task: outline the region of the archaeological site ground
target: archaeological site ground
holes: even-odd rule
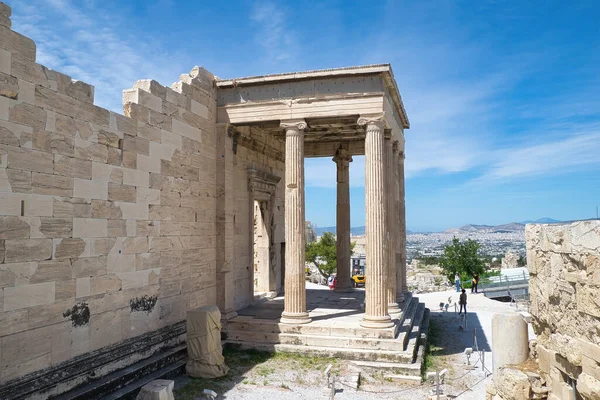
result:
[[[390,64],[380,64],[222,80],[202,67],[194,67],[170,86],[144,78],[123,91],[123,114],[94,106],[94,87],[36,63],[36,44],[12,27],[10,6],[0,1],[0,399],[67,399],[134,398],[142,386],[159,378],[183,377],[188,353],[187,312],[206,306],[218,306],[226,359],[233,367],[228,379],[184,382],[189,386],[177,387],[176,398],[195,398],[206,385],[231,392],[232,398],[251,398],[252,391],[265,398],[289,398],[309,380],[323,385],[310,396],[321,396],[328,364],[339,377],[341,396],[376,394],[388,399],[410,389],[405,398],[428,397],[430,388],[426,370],[448,368],[455,379],[465,367],[461,353],[471,340],[470,332],[456,333],[457,315],[432,309],[454,293],[430,294],[419,298],[408,290],[406,266],[405,139],[410,123]],[[530,276],[531,320],[538,340],[527,344],[527,358],[490,375],[483,369],[467,376],[464,386],[478,399],[600,399],[600,222],[584,221],[563,225],[528,225],[527,250]],[[332,291],[306,283],[304,159],[324,156],[336,164],[337,287]],[[351,283],[350,191],[349,168],[354,156],[365,156],[366,230],[366,288],[354,289]],[[509,305],[497,305],[481,296],[479,313],[471,311],[466,321],[478,329],[490,369],[494,348],[488,327],[495,312],[518,314]],[[439,348],[426,352],[430,324]],[[361,394],[351,376],[365,376],[365,391]]]

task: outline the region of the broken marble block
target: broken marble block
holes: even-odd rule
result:
[[[170,380],[154,380],[141,388],[140,392],[136,398],[136,400],[174,400],[173,389],[174,385],[174,381]]]

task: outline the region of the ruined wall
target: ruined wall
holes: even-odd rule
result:
[[[539,367],[549,380],[548,385],[551,391],[550,399],[564,399],[571,398],[572,384],[575,380],[578,393],[586,399],[600,399],[600,220],[576,222],[568,225],[528,225],[526,229],[527,257],[530,274],[530,288],[532,321],[538,340],[537,348]]]
[[[262,168],[283,170],[281,162],[275,166],[255,150],[239,152],[237,169],[230,138],[216,136],[216,89],[213,75],[198,66],[169,88],[150,80],[137,81],[132,89],[123,91],[124,116],[93,105],[94,87],[35,63],[36,49],[34,42],[10,29],[10,8],[0,2],[0,384],[33,372],[59,366],[65,361],[180,322],[188,309],[208,304],[224,305],[234,294],[221,278],[231,270],[240,275],[249,263],[248,247],[234,248],[233,236],[242,238],[248,225],[236,216],[236,209],[248,193],[243,172],[249,162]],[[247,297],[236,303],[247,305]]]

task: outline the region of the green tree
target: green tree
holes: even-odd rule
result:
[[[526,257],[525,257],[521,254],[517,262],[517,264],[519,267],[523,267],[527,266],[527,262]]]
[[[314,264],[322,276],[326,278],[331,274],[336,271],[336,238],[334,234],[330,232],[325,232],[318,241],[315,241],[311,243],[307,243],[306,248],[305,257],[306,261]],[[352,242],[350,248],[352,255],[355,244],[356,243]],[[348,269],[350,269],[350,265],[348,265]]]
[[[477,241],[471,239],[461,242],[458,238],[454,237],[451,244],[445,245],[444,252],[440,258],[440,265],[444,270],[449,280],[453,283],[455,273],[459,273],[462,282],[469,281],[475,273],[480,275],[484,273],[485,269],[483,260],[479,257],[478,252],[480,245]]]

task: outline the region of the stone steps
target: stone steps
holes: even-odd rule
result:
[[[187,350],[186,345],[181,345],[167,351],[161,352],[118,371],[109,374],[97,380],[53,398],[57,400],[72,400],[117,399],[122,397],[114,397],[114,392],[123,392],[123,388],[129,388],[126,392],[140,388],[145,384],[155,379],[158,379],[166,374],[175,370],[179,371],[184,364],[187,356]]]
[[[339,347],[366,350],[386,350],[404,352],[403,342],[393,339],[356,338],[339,336],[309,335],[282,333],[254,332],[249,331],[243,332],[235,331],[227,333],[227,341],[240,341],[256,342],[272,344],[288,344],[306,346],[329,347]]]
[[[226,344],[234,348],[246,350],[249,349],[255,349],[260,351],[275,352],[302,353],[316,356],[336,358],[351,360],[380,361],[386,361],[402,363],[411,363],[413,358],[412,354],[404,352],[385,350],[371,350],[336,347],[311,346],[288,344],[278,344],[266,343],[243,341],[227,340]]]

